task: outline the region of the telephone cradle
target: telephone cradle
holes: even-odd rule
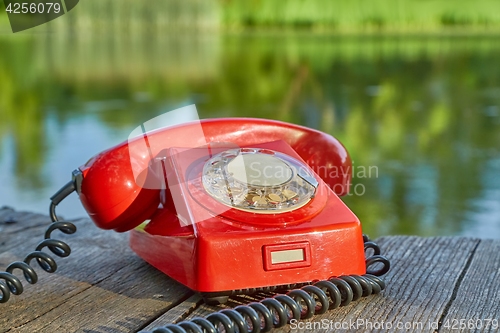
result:
[[[50,237],[55,229],[67,234],[77,232],[74,223],[59,220],[55,212],[56,206],[70,194],[76,192],[90,217],[98,227],[122,232],[130,230],[130,245],[133,251],[150,264],[182,284],[200,293],[208,304],[225,303],[230,296],[240,294],[273,293],[263,300],[157,329],[153,332],[262,332],[285,325],[292,319],[306,319],[372,294],[379,294],[386,286],[379,277],[389,270],[390,264],[377,245],[362,233],[360,221],[338,197],[348,193],[351,180],[351,161],[348,153],[340,142],[326,133],[296,125],[272,120],[248,118],[223,118],[204,120],[146,132],[95,156],[73,172],[73,178],[51,198],[50,215],[53,222],[47,230],[44,241],[22,261],[12,263],[0,275],[0,301],[7,302],[11,294],[20,295],[24,287],[13,271],[19,269],[30,284],[37,283],[37,274],[29,263],[35,258],[43,270],[53,273],[57,267],[52,257],[41,250],[46,247],[58,257],[67,257],[72,250],[65,242]]]

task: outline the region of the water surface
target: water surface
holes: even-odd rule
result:
[[[19,209],[46,213],[50,196],[70,179],[71,171],[100,151],[127,139],[128,134],[142,122],[179,106],[195,103],[202,118],[243,116],[270,118],[304,125],[330,133],[342,141],[353,156],[355,174],[351,194],[344,200],[360,218],[365,231],[374,237],[387,234],[462,235],[500,239],[500,71],[500,44],[495,37],[346,37],[319,35],[166,35],[158,33],[114,36],[55,34],[26,35],[19,38],[0,35],[0,204]],[[74,196],[60,206],[59,211],[66,217],[86,216],[78,201]]]

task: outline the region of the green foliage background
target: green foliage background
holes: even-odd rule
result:
[[[435,0],[336,0],[332,1],[318,0],[227,0],[221,2],[223,21],[224,26],[233,27],[251,26],[278,27],[295,27],[302,28],[323,29],[346,32],[373,31],[410,32],[435,31],[444,28],[468,28],[487,29],[500,27],[500,3],[495,0],[463,1]]]
[[[325,31],[343,33],[377,33],[381,32],[402,33],[423,33],[448,31],[464,33],[498,31],[500,27],[500,2],[496,0],[478,0],[474,1],[454,0],[299,0],[150,0],[146,2],[133,0],[84,0],[78,4],[78,20],[87,27],[91,25],[101,27],[110,23],[117,24],[126,29],[136,29],[145,25],[158,27],[202,29],[222,29],[226,31],[282,29]],[[5,15],[1,15],[0,22],[6,24]],[[0,5],[0,14],[5,9],[2,1]]]

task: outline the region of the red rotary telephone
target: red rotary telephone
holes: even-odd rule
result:
[[[291,308],[292,317],[304,318],[381,290],[384,286],[383,281],[376,277],[388,271],[389,264],[375,244],[362,234],[359,220],[338,197],[348,193],[351,177],[351,160],[345,148],[332,136],[313,129],[272,120],[245,118],[209,119],[148,132],[101,153],[73,172],[73,180],[51,198],[52,229],[46,234],[47,247],[60,256],[69,255],[69,247],[63,242],[50,239],[50,231],[57,229],[70,234],[76,230],[69,222],[59,222],[54,209],[71,192],[76,191],[90,217],[99,228],[130,231],[130,247],[142,258],[177,281],[202,294],[208,303],[223,303],[232,294],[288,289],[297,286],[306,286],[261,304],[280,313],[280,320],[275,323],[265,309],[256,305],[234,310],[229,314],[207,318],[211,323],[218,322],[228,329],[240,319],[235,313],[251,317],[255,325],[260,327],[258,314],[266,324],[261,328],[276,327],[288,321],[291,317],[278,309]],[[7,281],[7,286],[14,295],[22,292],[22,285],[11,274],[17,267],[29,275],[29,262],[10,264],[2,278]],[[196,332],[193,322],[208,331],[207,320],[199,319],[182,326]],[[9,291],[1,282],[2,302],[8,299]],[[382,269],[367,271],[367,267],[377,262],[384,264]],[[45,264],[44,270],[50,271],[48,260],[34,256]],[[366,260],[366,248],[372,248],[375,254]],[[297,298],[304,301],[307,309],[298,308]],[[203,136],[197,135],[201,126]]]

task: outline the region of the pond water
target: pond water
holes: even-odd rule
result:
[[[304,125],[330,133],[342,141],[353,157],[355,174],[351,194],[343,199],[362,221],[364,230],[373,237],[390,234],[443,235],[464,235],[500,239],[500,61],[500,44],[495,37],[349,37],[299,34],[255,35],[185,35],[137,34],[116,36],[40,34],[16,36],[0,36],[0,204],[23,210],[47,213],[50,196],[69,180],[73,169],[83,164],[93,155],[126,139],[134,128],[151,118],[178,107],[196,103],[201,118],[246,116],[277,119]],[[60,206],[59,213],[65,217],[78,217],[87,215],[74,195]]]

